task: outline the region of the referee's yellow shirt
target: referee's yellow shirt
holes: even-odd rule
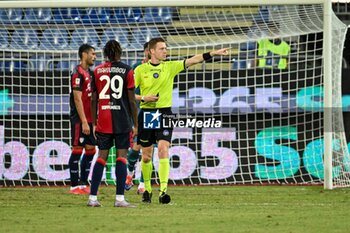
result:
[[[172,96],[174,79],[176,75],[185,69],[185,61],[184,60],[180,61],[164,61],[157,65],[153,65],[149,62],[139,65],[135,70],[135,87],[140,87],[140,96],[153,95],[158,95],[159,97],[158,102],[140,102],[140,108],[143,109],[166,108],[172,106]]]

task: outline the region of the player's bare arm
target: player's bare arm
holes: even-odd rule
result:
[[[131,112],[133,121],[133,126],[134,124],[133,131],[133,137],[137,136],[138,132],[138,119],[137,114],[138,116],[138,111],[136,103],[134,89],[129,89],[128,92],[128,98]]]
[[[195,65],[204,61],[204,60],[208,60],[212,57],[217,56],[224,56],[228,55],[228,48],[224,48],[222,49],[211,51],[207,53],[202,54],[198,54],[190,58],[186,59],[185,63],[186,67],[191,67],[189,66]]]
[[[97,121],[97,94],[95,90],[93,93],[92,91],[91,104],[91,113],[92,117],[93,133],[96,138],[95,133],[95,132]]]
[[[82,99],[82,92],[77,90],[73,90],[74,102],[79,116],[82,124],[82,132],[87,135],[91,134],[90,133],[90,128],[87,121],[84,111],[84,109]]]

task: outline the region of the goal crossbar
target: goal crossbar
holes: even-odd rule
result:
[[[148,7],[155,6],[159,7],[172,6],[216,6],[214,5],[223,6],[230,6],[239,5],[243,6],[262,5],[284,5],[307,4],[315,4],[330,3],[330,0],[302,0],[304,1],[296,0],[287,1],[271,0],[267,1],[261,0],[248,0],[244,1],[224,0],[220,1],[200,0],[190,0],[192,1],[184,0],[171,1],[169,0],[136,0],[132,1],[128,0],[100,0],[89,2],[85,0],[76,0],[72,1],[68,0],[58,0],[54,1],[46,0],[38,0],[24,1],[8,0],[6,1],[0,1],[0,8],[17,8],[28,7],[35,8],[58,7],[124,7],[136,7],[143,6]]]

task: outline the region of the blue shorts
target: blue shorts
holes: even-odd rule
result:
[[[90,130],[90,134],[88,135],[83,134],[82,131],[82,125],[80,122],[74,123],[71,122],[71,133],[72,137],[71,141],[71,145],[74,146],[84,147],[86,145],[96,145],[96,141],[94,136],[93,134],[93,130],[92,123],[89,123]]]
[[[108,134],[96,132],[97,142],[98,148],[101,150],[108,150],[115,145],[116,149],[128,149],[130,146],[130,133],[116,134]]]

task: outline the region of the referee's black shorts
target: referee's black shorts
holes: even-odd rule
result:
[[[159,109],[141,109],[138,116],[138,131],[137,144],[141,145],[143,147],[148,147],[156,143],[160,140],[164,140],[170,142],[172,138],[173,128],[169,127],[164,128],[162,124],[162,120],[161,120],[163,115],[172,115],[172,113],[171,108],[161,108]],[[161,112],[160,121],[160,128],[147,128],[147,124],[145,126],[144,115],[149,113],[150,112],[155,112],[158,110],[160,114]]]

